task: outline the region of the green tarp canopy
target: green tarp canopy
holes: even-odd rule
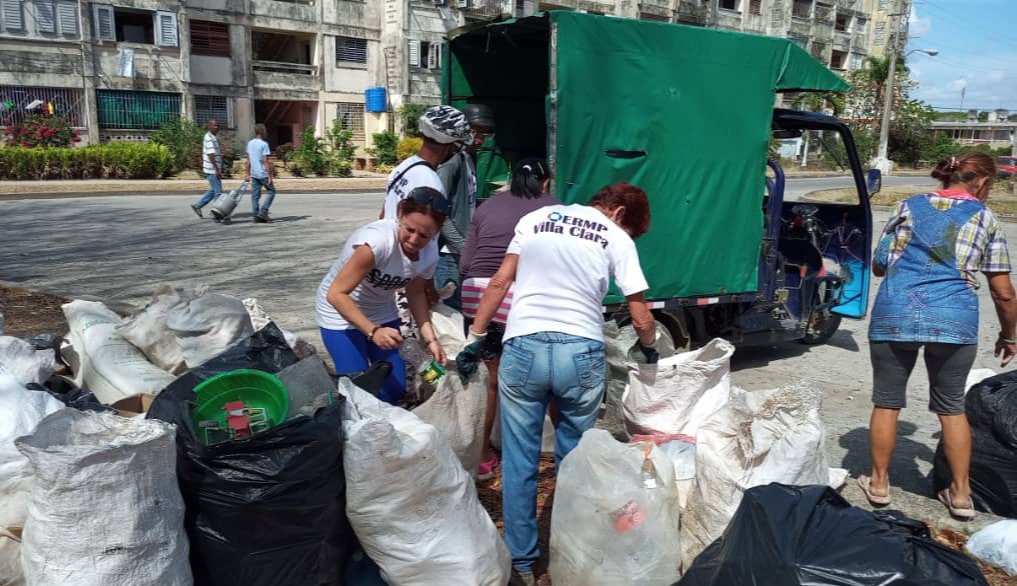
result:
[[[847,84],[790,40],[664,23],[605,17],[566,11],[554,11],[532,17],[465,27],[450,33],[449,62],[443,82],[447,101],[459,107],[470,101],[493,105],[498,126],[494,145],[505,161],[532,154],[548,156],[555,172],[555,196],[567,203],[586,203],[602,186],[625,179],[647,191],[651,204],[651,231],[637,241],[642,265],[650,284],[650,300],[755,291],[764,225],[763,206],[767,152],[776,93],[782,91],[845,91]],[[482,167],[479,183],[488,183],[495,164]]]

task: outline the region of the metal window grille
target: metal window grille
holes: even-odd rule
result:
[[[10,126],[20,123],[27,117],[37,113],[51,113],[65,117],[73,125],[77,127],[84,127],[86,122],[82,117],[82,90],[71,88],[53,88],[14,86],[0,86],[0,126]],[[32,110],[27,109],[32,106]]]
[[[217,120],[221,126],[228,128],[234,128],[235,124],[231,98],[223,96],[207,95],[194,95],[195,113],[195,122],[202,126],[206,125],[209,120]]]
[[[336,62],[362,63],[367,63],[367,39],[336,36]]]
[[[191,20],[190,25],[191,52],[195,55],[230,57],[230,45],[229,28],[228,24],[207,21]]]
[[[352,131],[354,140],[364,140],[365,136],[364,119],[364,104],[358,103],[337,103],[337,118],[342,119],[342,124],[344,129]]]
[[[99,127],[106,129],[129,129],[154,130],[180,116],[181,94],[109,90],[97,90],[98,116]]]

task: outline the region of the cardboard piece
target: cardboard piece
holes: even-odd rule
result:
[[[124,398],[111,404],[111,407],[116,410],[117,414],[126,417],[133,417],[146,414],[155,398],[155,394],[141,393]]]

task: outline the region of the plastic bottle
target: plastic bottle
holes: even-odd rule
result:
[[[417,339],[409,339],[404,342],[399,350],[400,355],[418,374],[423,382],[432,385],[436,385],[440,378],[446,374],[446,369],[429,355],[423,348]]]

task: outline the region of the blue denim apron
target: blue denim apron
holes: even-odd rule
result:
[[[908,199],[913,235],[902,256],[888,268],[873,306],[869,330],[869,340],[881,342],[891,341],[959,344],[976,344],[979,324],[978,300],[975,292],[967,283],[957,265],[956,242],[960,228],[983,209],[983,203],[965,200],[945,211],[936,210],[925,194]]]

